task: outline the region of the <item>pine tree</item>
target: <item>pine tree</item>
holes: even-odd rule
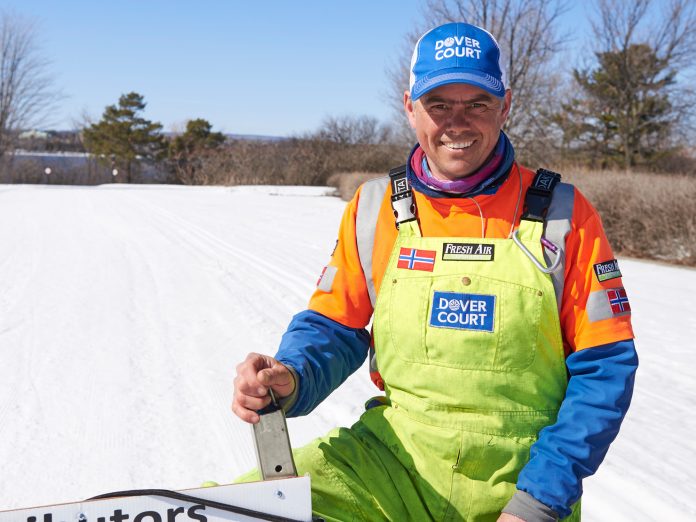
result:
[[[143,118],[141,114],[146,106],[143,95],[133,92],[120,96],[118,104],[107,106],[100,121],[83,130],[83,138],[86,150],[96,156],[111,160],[113,166],[118,167],[126,172],[126,182],[131,183],[139,161],[158,161],[162,159],[165,151],[166,143],[161,134],[162,125]]]
[[[216,149],[225,142],[225,136],[219,132],[212,132],[212,126],[206,119],[195,119],[187,122],[186,131],[170,141],[168,153],[170,163],[178,181],[185,184],[193,184],[198,181],[196,175],[200,168],[202,160],[211,151]]]
[[[668,5],[647,0],[596,0],[592,24],[595,63],[587,69],[574,71],[573,96],[564,103],[555,119],[563,133],[563,149],[574,160],[587,160],[594,166],[610,167],[619,166],[628,170],[635,166],[662,168],[662,160],[678,156],[680,148],[692,143],[693,108],[696,92],[681,73],[693,67],[693,60],[696,55],[696,4],[691,0],[671,0]]]
[[[592,163],[599,161],[601,167],[620,166],[627,169],[637,165],[650,165],[661,157],[661,152],[667,150],[675,119],[667,88],[675,83],[676,71],[670,68],[668,61],[659,58],[654,50],[647,44],[633,44],[621,50],[597,53],[597,66],[592,69],[574,71],[574,80],[579,87],[581,96],[563,105],[563,126],[566,141],[575,140],[588,155]]]

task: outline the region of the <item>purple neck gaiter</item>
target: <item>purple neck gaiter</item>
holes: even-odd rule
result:
[[[433,189],[444,192],[456,194],[465,194],[480,186],[484,181],[496,172],[503,162],[505,148],[504,141],[500,138],[491,156],[477,171],[464,178],[452,181],[447,181],[436,179],[432,174],[429,168],[425,154],[421,146],[412,154],[411,165],[413,171],[421,182]]]

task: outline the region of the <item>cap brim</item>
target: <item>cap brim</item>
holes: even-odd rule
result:
[[[443,85],[449,84],[460,83],[472,85],[482,89],[497,97],[503,97],[505,94],[505,88],[502,82],[490,75],[474,69],[451,68],[437,71],[425,76],[415,83],[411,91],[411,98],[415,101],[423,95],[432,90]]]

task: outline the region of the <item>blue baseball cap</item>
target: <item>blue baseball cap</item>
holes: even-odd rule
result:
[[[500,63],[500,49],[496,40],[488,31],[468,23],[448,23],[435,28],[424,34],[416,44],[411,62],[410,75],[410,94],[414,101],[429,91],[442,85],[454,83],[465,83],[481,88],[497,97],[503,97],[505,93],[504,79]]]

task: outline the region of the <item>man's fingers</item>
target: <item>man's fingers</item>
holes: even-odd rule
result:
[[[254,411],[245,409],[235,401],[232,406],[232,410],[239,418],[245,422],[249,423],[254,424],[258,423],[260,419],[259,415]]]
[[[255,424],[259,421],[259,415],[255,412],[262,409],[270,403],[270,396],[267,395],[260,398],[237,393],[236,392],[232,406],[232,411],[244,421]]]
[[[257,371],[244,371],[236,376],[234,380],[234,385],[235,393],[239,393],[256,397],[263,397],[268,394],[268,386],[260,382],[259,381]]]
[[[232,407],[232,411],[245,422],[254,423],[259,422],[259,417],[256,411],[262,409],[271,402],[268,388],[272,388],[278,397],[286,397],[294,391],[295,385],[294,377],[288,368],[273,358],[262,354],[250,353],[245,360],[236,367],[237,374],[234,380],[234,395]]]
[[[497,520],[497,522],[525,522],[525,520],[514,515],[506,513],[501,513],[500,517]]]
[[[244,395],[240,395],[235,398],[235,402],[245,409],[255,411],[260,410],[267,406],[271,401],[271,399],[269,395],[260,398]]]

